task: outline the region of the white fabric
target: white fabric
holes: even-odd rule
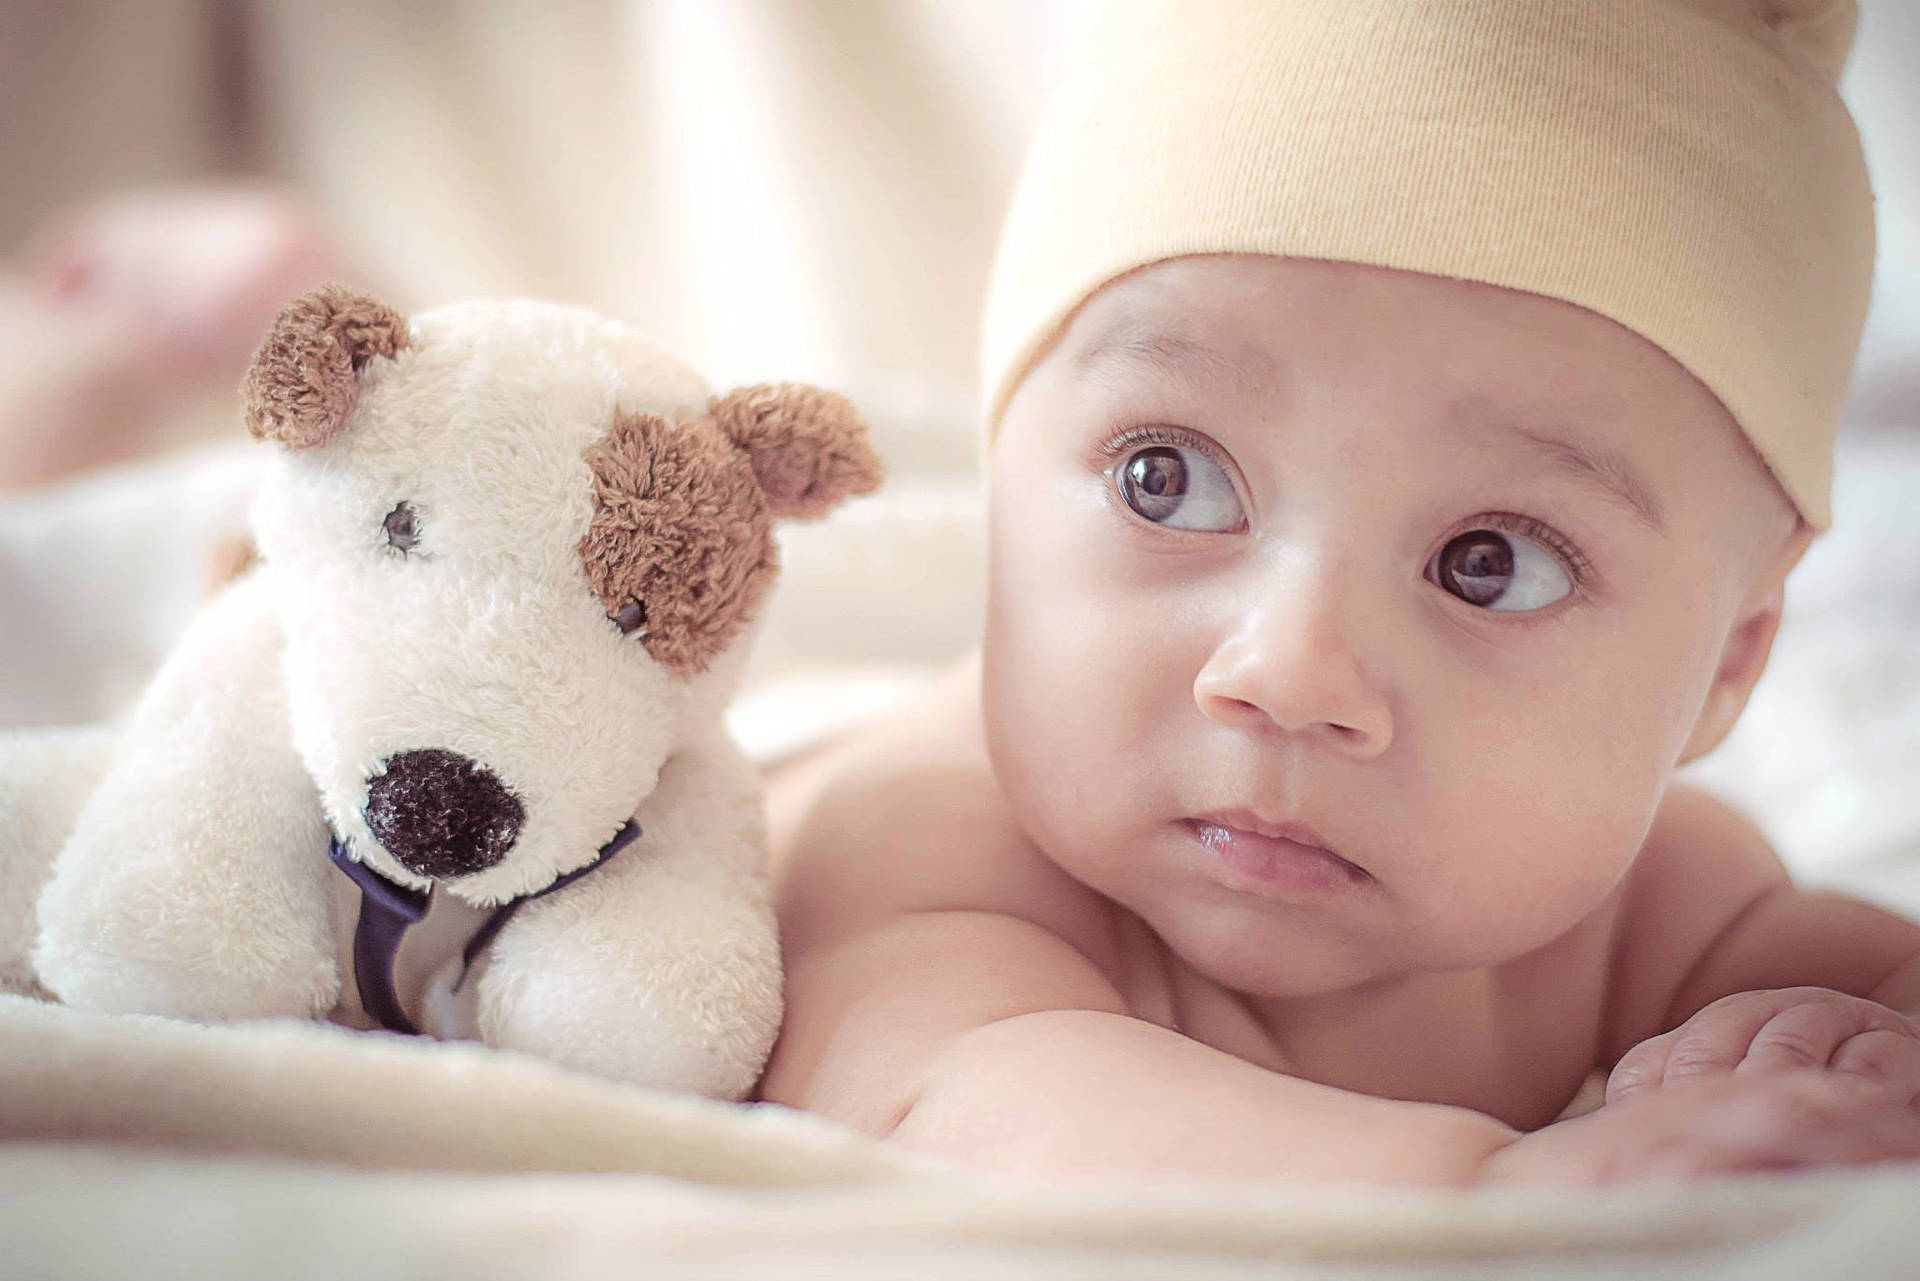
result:
[[[1531,1187],[1459,1191],[1159,1178],[1045,1181],[970,1173],[920,1159],[810,1116],[768,1106],[745,1108],[606,1084],[515,1055],[285,1022],[209,1028],[138,1017],[89,1015],[0,997],[0,1175],[0,1246],[9,1276],[186,1278],[459,1276],[473,1279],[536,1276],[1098,1277],[1603,1278],[1675,1274],[1696,1278],[1907,1278],[1920,1247],[1920,1171],[1906,1169],[1577,1190]],[[147,1151],[101,1150],[98,1140],[135,1144]]]
[[[256,445],[237,445],[186,452],[86,475],[60,485],[0,499],[0,726],[57,725],[102,719],[129,707],[191,618],[207,602],[214,549],[224,537],[245,534],[248,508],[266,453]]]

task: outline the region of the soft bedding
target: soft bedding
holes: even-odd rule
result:
[[[919,1159],[789,1109],[718,1104],[594,1081],[517,1055],[290,1022],[206,1028],[147,1018],[87,1015],[0,997],[0,1270],[10,1277],[383,1277],[862,1276],[1502,1277],[1909,1277],[1920,1248],[1920,1172],[1829,1173],[1584,1191],[1526,1187],[1457,1192],[1160,1178],[1049,1180],[974,1174]]]
[[[1723,1277],[1914,1277],[1920,1253],[1920,1167],[1582,1190],[1512,1188],[1454,1192],[1140,1178],[1039,1181],[958,1171],[782,1108],[723,1105],[611,1085],[514,1055],[290,1022],[204,1028],[154,1019],[79,1014],[21,997],[0,997],[0,1277],[103,1277],[952,1276]],[[1920,485],[1920,437],[1887,434],[1843,440],[1837,486],[1838,524],[1790,584],[1788,620],[1746,721],[1696,776],[1754,811],[1799,874],[1920,914],[1920,533],[1910,509]],[[203,592],[208,550],[236,524],[250,483],[244,454],[222,451],[138,467],[0,506],[0,725],[94,718],[123,700]],[[734,730],[761,760],[783,755],[901,695],[972,642],[979,606],[979,497],[967,484],[909,476],[820,529],[795,530],[751,685],[735,707]]]

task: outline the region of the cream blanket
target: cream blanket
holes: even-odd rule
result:
[[[145,1018],[82,1015],[15,997],[0,1001],[0,1273],[8,1277],[274,1278],[743,1276],[922,1277],[1254,1276],[1607,1278],[1636,1276],[1912,1278],[1920,1251],[1920,1171],[1755,1178],[1584,1191],[1529,1187],[1461,1192],[1165,1179],[1043,1181],[973,1174],[919,1160],[834,1125],[777,1107],[727,1105],[611,1085],[516,1055],[292,1022],[209,1028]]]

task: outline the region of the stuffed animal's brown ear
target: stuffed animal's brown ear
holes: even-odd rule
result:
[[[391,357],[408,343],[406,320],[388,305],[340,286],[329,285],[299,297],[280,312],[254,356],[241,388],[246,424],[256,438],[274,440],[296,451],[321,445],[342,430],[357,394],[357,374],[374,356]]]
[[[711,401],[710,413],[727,436],[747,454],[772,516],[780,518],[810,518],[824,515],[848,495],[871,492],[879,483],[884,469],[869,445],[864,424],[849,402],[838,394],[802,384],[760,385],[736,390]]]

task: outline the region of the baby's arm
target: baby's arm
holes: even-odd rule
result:
[[[1609,1081],[1609,1102],[1655,1086],[1694,1077],[1811,1068],[1859,1075],[1898,1088],[1908,1100],[1920,1095],[1920,925],[1843,895],[1803,891],[1792,887],[1780,862],[1750,824],[1725,806],[1698,793],[1680,792],[1663,809],[1630,892],[1616,970],[1624,978],[1614,999],[1619,1057]]]
[[[1455,1184],[1473,1181],[1488,1155],[1516,1139],[1516,1131],[1486,1116],[1455,1107],[1374,1098],[1286,1077],[1128,1015],[1118,991],[1083,954],[1044,928],[1010,916],[982,911],[923,911],[899,915],[828,946],[790,956],[787,1024],[763,1088],[763,1097],[820,1112],[912,1146],[972,1162],[1030,1171],[1173,1170],[1216,1175],[1293,1176]]]

